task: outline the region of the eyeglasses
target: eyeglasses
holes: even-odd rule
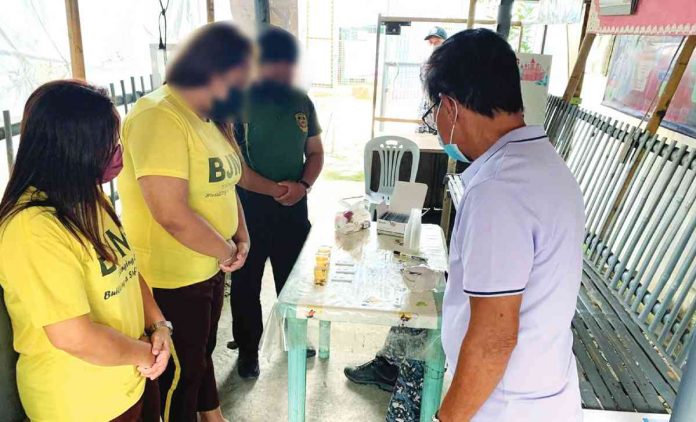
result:
[[[440,103],[440,99],[434,103],[433,103],[423,115],[422,118],[423,124],[427,127],[430,132],[436,133],[437,131],[435,117],[433,114]],[[432,125],[431,123],[432,120]]]

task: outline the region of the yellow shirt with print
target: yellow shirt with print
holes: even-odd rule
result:
[[[166,85],[138,100],[124,122],[122,137],[124,148],[124,168],[118,179],[118,187],[123,209],[123,224],[136,252],[139,268],[149,286],[157,288],[178,288],[207,280],[220,270],[216,259],[193,251],[179,242],[155,221],[143,198],[137,179],[146,176],[169,176],[188,180],[189,206],[225,238],[230,239],[236,232],[238,224],[236,186],[241,176],[241,164],[236,151],[213,122],[202,119],[190,109],[173,89]]]
[[[14,337],[14,347],[19,354],[17,366],[17,381],[21,401],[29,419],[34,422],[91,422],[108,421],[123,413],[139,400],[143,393],[145,382],[134,366],[96,366],[53,347],[42,327],[87,314],[93,321],[110,327],[132,338],[139,338],[144,330],[143,304],[134,255],[126,237],[106,212],[102,212],[100,228],[107,243],[116,252],[117,262],[113,264],[97,257],[94,248],[86,242],[84,246],[64,228],[50,209],[33,207],[19,212],[0,229],[0,284],[11,320]]]

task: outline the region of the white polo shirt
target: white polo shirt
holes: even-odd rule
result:
[[[451,239],[449,275],[443,306],[442,340],[450,373],[454,373],[461,345],[470,321],[470,296],[490,297],[522,294],[518,341],[501,382],[473,420],[479,422],[495,421],[574,422],[582,419],[579,385],[575,359],[572,352],[573,337],[571,329],[581,278],[585,216],[582,195],[576,180],[555,150],[541,126],[529,126],[510,131],[461,174],[464,191]]]

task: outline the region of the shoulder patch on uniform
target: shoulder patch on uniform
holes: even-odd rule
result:
[[[299,128],[304,132],[307,133],[308,131],[308,122],[307,115],[304,113],[300,112],[295,114],[295,118]]]

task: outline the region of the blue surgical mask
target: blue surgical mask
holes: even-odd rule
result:
[[[453,142],[453,135],[458,115],[458,105],[456,101],[454,101],[455,107],[455,115],[454,119],[450,133],[449,143],[445,143],[441,135],[439,129],[437,136],[439,142],[444,151],[448,157],[454,160],[463,162],[468,164],[472,161],[462,153],[458,146]],[[436,113],[435,120],[436,123],[438,121],[437,117],[438,117],[442,104],[441,100]]]

